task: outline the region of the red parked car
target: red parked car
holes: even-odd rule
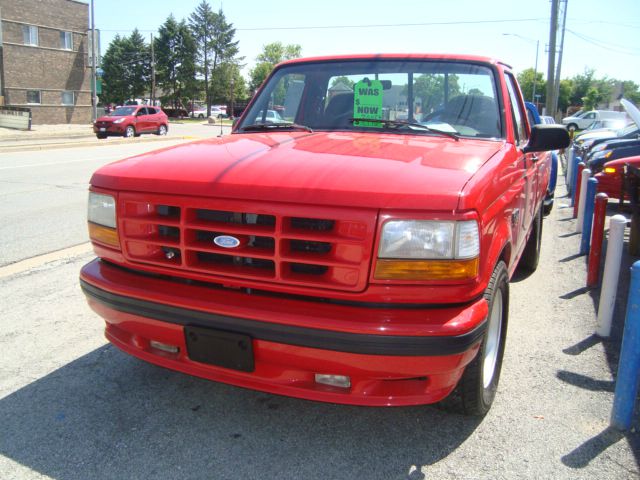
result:
[[[625,164],[630,164],[637,168],[640,168],[640,156],[635,156],[631,157],[627,157],[607,162],[602,171],[594,176],[598,180],[597,193],[606,193],[610,199],[620,199],[621,194],[622,180],[624,173],[624,168]],[[625,200],[629,200],[629,193],[628,190],[625,194]]]
[[[118,107],[109,114],[98,118],[94,123],[93,129],[98,139],[103,139],[109,136],[120,136],[129,137],[138,136],[143,133],[153,133],[159,135],[166,135],[168,131],[168,116],[158,107],[139,105],[132,105]]]

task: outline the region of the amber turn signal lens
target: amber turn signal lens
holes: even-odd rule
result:
[[[605,167],[604,169],[604,173],[611,174],[616,173],[616,169],[613,167]]]
[[[90,222],[88,222],[89,232],[89,236],[91,240],[111,247],[120,250],[120,245],[117,230],[113,228],[107,227]]]
[[[378,280],[405,280],[420,281],[443,280],[466,280],[474,278],[478,275],[478,257],[467,260],[403,260],[377,259],[374,277]]]

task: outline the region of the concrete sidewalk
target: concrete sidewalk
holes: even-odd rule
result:
[[[7,152],[27,150],[43,150],[59,148],[70,148],[74,146],[84,147],[94,145],[109,145],[134,142],[159,142],[178,139],[189,140],[195,140],[230,134],[230,126],[225,125],[202,123],[182,123],[177,120],[169,122],[169,131],[167,136],[160,136],[148,134],[133,138],[111,137],[101,140],[97,139],[90,124],[34,125],[30,131],[23,131],[4,128],[0,128],[0,152]]]

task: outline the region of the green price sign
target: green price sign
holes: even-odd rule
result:
[[[383,89],[382,82],[378,80],[370,80],[366,78],[354,85],[354,118],[365,119],[370,119],[383,120]],[[383,124],[376,122],[367,122],[362,121],[353,123],[356,126],[377,127],[382,128]]]

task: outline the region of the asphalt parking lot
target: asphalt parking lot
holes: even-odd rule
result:
[[[586,267],[584,258],[577,255],[579,241],[568,204],[560,189],[554,210],[545,221],[541,262],[537,271],[530,276],[516,275],[511,284],[510,322],[501,382],[495,404],[483,420],[451,414],[435,406],[392,408],[368,408],[318,403],[265,394],[185,376],[141,362],[108,345],[102,334],[102,320],[88,308],[78,285],[78,270],[93,257],[90,253],[71,253],[13,270],[0,269],[0,293],[3,299],[3,319],[0,326],[0,479],[207,479],[301,479],[441,479],[586,478],[618,479],[637,478],[640,473],[640,436],[636,431],[624,435],[608,427],[618,355],[621,322],[626,302],[623,294],[617,303],[614,336],[605,342],[593,336],[598,292],[584,289]],[[626,287],[623,269],[621,291]]]

